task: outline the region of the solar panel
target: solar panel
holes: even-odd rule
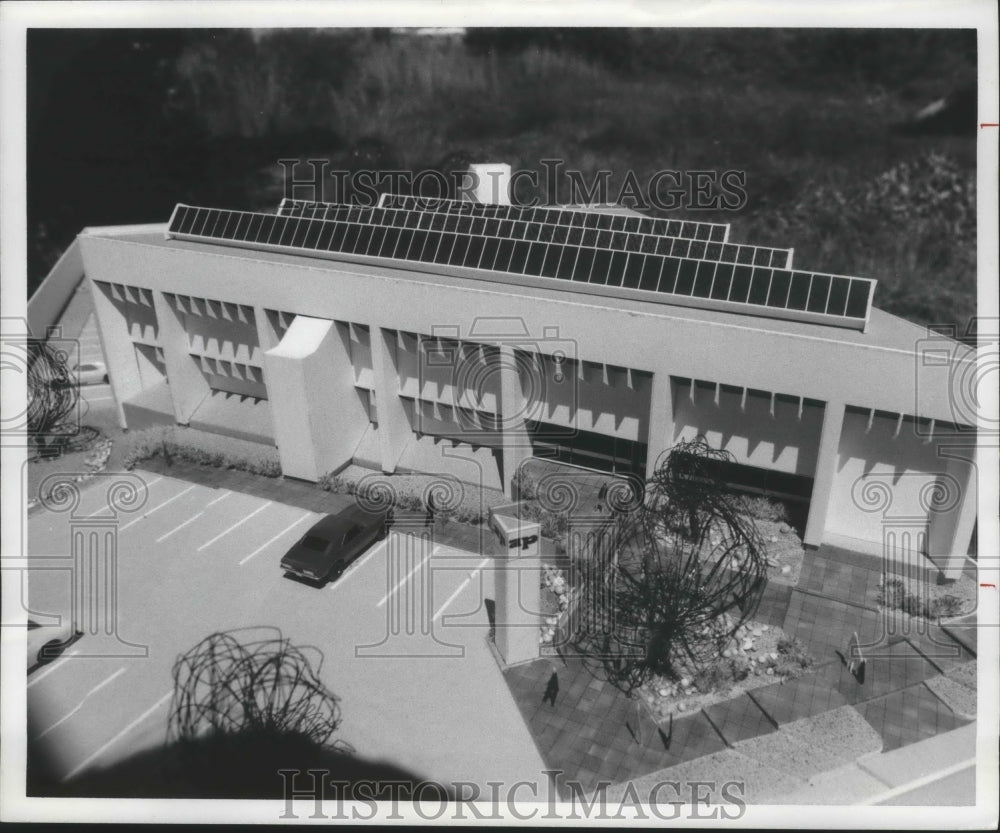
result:
[[[431,198],[383,193],[380,197],[379,207],[453,213],[483,217],[524,220],[605,230],[637,232],[723,243],[728,240],[729,225],[602,212],[578,208],[554,207],[529,207],[475,202],[445,198]]]
[[[427,198],[405,195],[381,194],[378,207],[453,214],[490,219],[517,220],[600,230],[642,233],[723,243],[728,241],[729,226],[725,224],[708,223],[594,211],[582,208],[530,207],[480,203],[442,198]],[[304,201],[282,199],[278,214],[286,214],[292,206]],[[309,205],[333,205],[321,203],[305,203]]]
[[[539,240],[613,250],[785,268],[791,268],[792,250],[707,241],[642,232],[618,231],[554,224],[543,221],[479,216],[469,213],[393,208],[367,207],[345,204],[321,203],[284,199],[279,207],[278,215],[311,219],[344,221],[474,234],[522,240]]]
[[[450,269],[465,277],[552,288],[570,288],[587,293],[821,323],[863,330],[868,318],[875,283],[873,279],[831,275],[747,264],[717,262],[652,253],[606,250],[550,240],[489,237],[481,233],[402,226],[380,226],[352,221],[262,214],[177,204],[169,222],[167,237],[309,256],[366,262],[404,261],[409,266],[441,274]],[[490,275],[480,275],[471,270],[486,270]]]

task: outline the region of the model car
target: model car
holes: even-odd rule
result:
[[[27,670],[29,674],[38,668],[56,659],[70,646],[84,635],[82,631],[76,629],[69,623],[52,626],[42,625],[36,621],[29,619],[27,637]]]
[[[106,367],[102,362],[88,362],[77,365],[71,372],[71,376],[77,380],[79,385],[93,385],[107,383],[109,379]]]
[[[326,516],[311,527],[292,547],[281,560],[281,568],[288,574],[315,583],[321,584],[339,575],[374,543],[385,536],[388,525],[391,521],[391,511],[371,512],[358,505],[353,505],[337,513]]]
[[[64,388],[76,386],[82,386],[103,384],[108,382],[109,378],[106,367],[102,362],[87,362],[78,364],[69,370],[67,376],[52,381],[53,387]]]

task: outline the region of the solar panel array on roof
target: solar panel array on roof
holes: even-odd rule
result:
[[[791,268],[792,250],[714,242],[639,232],[617,231],[555,224],[534,220],[518,220],[479,216],[467,213],[426,211],[404,208],[375,208],[343,204],[310,202],[284,199],[279,207],[278,215],[311,219],[344,221],[378,225],[444,231],[520,240],[564,243],[606,250],[623,251],[754,265]]]
[[[559,207],[529,207],[475,202],[443,198],[431,198],[383,193],[380,197],[379,207],[464,214],[472,216],[519,220],[615,231],[628,231],[724,243],[728,241],[729,225],[608,213],[590,210]]]
[[[875,281],[868,279],[627,251],[592,248],[553,241],[501,238],[463,232],[390,226],[177,205],[171,218],[166,237],[313,256],[355,259],[364,262],[401,261],[441,273],[446,268],[459,269],[462,276],[552,288],[571,286],[581,292],[816,322],[863,329],[868,316]],[[476,274],[483,269],[493,275]]]

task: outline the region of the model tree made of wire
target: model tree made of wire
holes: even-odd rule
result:
[[[645,500],[630,511],[616,514],[608,541],[606,571],[609,609],[604,616],[603,634],[587,636],[586,647],[591,656],[599,656],[609,680],[629,692],[657,675],[676,677],[716,660],[737,629],[755,614],[766,582],[766,548],[742,499],[726,487],[719,465],[733,460],[729,453],[713,448],[701,437],[670,448],[659,460],[645,487]]]

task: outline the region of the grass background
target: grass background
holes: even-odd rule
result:
[[[326,158],[332,169],[456,169],[472,161],[506,161],[517,169],[542,171],[542,159],[560,159],[589,179],[601,170],[611,171],[611,194],[631,171],[641,183],[658,170],[745,170],[748,204],[737,212],[680,210],[671,215],[732,224],[733,241],[795,248],[797,267],[878,278],[876,305],[922,324],[958,323],[961,330],[975,310],[975,124],[941,135],[902,136],[891,127],[942,95],[976,82],[976,32],[960,30],[613,29],[477,29],[440,38],[387,30],[32,30],[28,42],[29,293],[84,225],[165,221],[175,202],[273,209],[284,185],[278,158]],[[520,198],[552,198],[543,192],[519,193]]]

